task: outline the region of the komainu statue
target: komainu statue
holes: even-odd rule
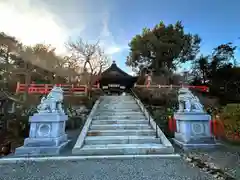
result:
[[[64,115],[64,111],[62,107],[63,97],[63,91],[61,87],[54,86],[52,90],[50,92],[46,97],[42,97],[41,102],[42,103],[37,106],[38,113],[54,113],[58,112],[59,113],[63,113]]]
[[[180,88],[178,97],[179,107],[178,112],[204,112],[204,110],[203,106],[200,102],[197,96],[194,96],[191,91],[187,88]]]

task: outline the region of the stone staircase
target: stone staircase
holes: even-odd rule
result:
[[[162,140],[170,142],[166,138],[163,133],[158,137],[156,137],[156,130],[150,125],[148,120],[135,99],[132,96],[129,95],[125,96],[104,96],[99,99],[101,99],[93,109],[82,131],[72,152],[73,154],[84,155],[135,155],[158,154],[172,154],[174,151],[171,145],[165,146]]]

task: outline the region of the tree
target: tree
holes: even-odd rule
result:
[[[30,98],[28,94],[28,88],[32,81],[37,81],[49,83],[63,83],[72,78],[70,77],[75,77],[79,75],[79,63],[71,57],[65,56],[66,57],[58,56],[55,52],[55,48],[50,45],[41,44],[37,44],[32,46],[26,46],[16,39],[15,38],[4,33],[0,33],[0,100],[1,116],[0,122],[2,119],[6,128],[7,122],[11,117],[11,116],[8,112],[10,106],[16,107],[16,104],[20,105],[20,108],[16,108],[15,114],[22,116],[25,112],[29,113],[30,106],[31,106],[35,103],[33,99],[36,98]],[[20,82],[21,84],[25,83],[26,87],[24,95],[15,93],[16,87],[16,82]],[[97,51],[101,61],[96,66],[98,66],[100,70],[104,67],[104,60],[108,59],[104,57],[101,51]],[[94,61],[93,57],[90,61]],[[94,57],[98,57],[95,54]],[[95,67],[95,65],[91,66]]]
[[[8,83],[10,82],[11,74],[12,76],[11,72],[13,69],[13,63],[16,58],[16,53],[20,45],[19,43],[14,37],[6,35],[4,32],[0,33],[0,63],[1,81],[1,85],[4,89],[8,89],[9,88]]]
[[[201,78],[203,82],[203,84],[206,84],[207,80],[207,78],[209,70],[209,56],[205,56],[201,55],[200,57],[195,60],[194,59],[193,66],[194,71],[195,75],[199,78],[197,79]],[[196,81],[196,78],[195,79]]]
[[[212,84],[213,79],[219,78],[218,72],[226,70],[226,68],[232,67],[231,63],[232,59],[234,62],[235,58],[235,54],[236,46],[232,46],[234,45],[231,43],[225,43],[227,44],[222,44],[213,49],[213,53],[211,55],[205,56],[202,55],[198,58],[193,61],[193,68],[198,79],[200,78],[204,83],[205,85],[206,81],[209,81],[209,84]]]
[[[233,43],[229,42],[230,43],[222,44],[220,45],[215,48],[214,49],[212,56],[213,56],[216,60],[217,58],[220,63],[226,63],[230,62],[230,61],[235,59],[235,51],[237,47],[238,46],[234,46]]]
[[[9,100],[18,101],[18,99],[12,98],[14,97],[5,92],[10,91],[10,93],[13,89],[13,83],[15,83],[15,79],[14,76],[16,76],[12,73],[14,69],[14,63],[17,58],[16,53],[18,49],[21,45],[14,37],[6,35],[5,33],[1,32],[0,35],[0,86],[0,94],[1,98],[0,102],[1,110],[3,114],[1,114],[1,118],[0,120],[3,121],[3,129],[6,130],[7,126],[7,118],[5,118],[6,114],[8,114],[8,111],[11,104]]]
[[[93,76],[95,75],[99,75],[102,71],[104,69],[109,65],[109,59],[108,57],[100,47],[98,42],[92,44],[87,42],[85,42],[80,38],[75,41],[70,41],[66,43],[66,48],[70,51],[71,55],[71,56],[70,60],[74,62],[80,66],[82,65],[83,69],[83,77],[84,75],[85,79],[89,79],[84,83],[91,84],[93,81]],[[87,76],[90,78],[85,77]]]
[[[29,46],[25,46],[13,37],[5,34],[6,33],[0,33],[0,78],[1,92],[9,99],[13,101],[18,103],[25,104],[28,98],[28,94],[27,89],[31,82],[33,77],[38,77],[38,78],[50,81],[53,83],[63,83],[58,81],[58,77],[62,77],[59,79],[65,79],[70,76],[76,76],[77,74],[74,68],[67,67],[66,64],[68,62],[68,58],[60,57],[55,54],[55,49],[49,45],[37,44],[31,47]],[[15,95],[15,90],[17,81],[21,81],[21,82],[26,84],[26,89],[24,94],[23,99]]]
[[[195,73],[195,78],[193,83],[201,84],[199,83],[204,82],[208,84],[210,88],[210,93],[217,96],[222,96],[221,100],[224,100],[224,104],[230,100],[240,100],[240,89],[239,72],[239,67],[233,66],[232,61],[234,64],[235,58],[235,53],[236,47],[231,43],[227,43],[225,44],[221,44],[213,49],[213,53],[208,56],[201,56],[194,61],[193,68],[197,73]]]
[[[144,28],[141,34],[136,35],[129,44],[130,50],[129,56],[127,58],[126,64],[134,69],[138,69],[139,72],[144,67],[151,69],[153,69],[155,74],[159,74],[166,73],[172,70],[176,69],[176,67],[179,63],[183,63],[190,60],[193,60],[199,51],[199,45],[201,41],[200,37],[198,35],[186,34],[182,25],[180,21],[175,24],[165,25],[162,21],[152,29]]]
[[[69,62],[70,57],[65,57],[57,56],[55,53],[55,48],[51,47],[51,45],[37,44],[36,45],[31,47],[27,46],[20,52],[20,56],[24,59],[24,61],[28,62],[49,72],[51,72],[54,77],[60,77],[65,78],[71,76],[76,76],[78,75],[76,71],[75,72],[75,67],[73,67],[69,65],[70,61]]]
[[[222,44],[214,48],[211,58],[211,62],[209,64],[209,73],[208,77],[210,81],[210,84],[212,84],[213,79],[218,79],[217,71],[223,68],[231,66],[231,60],[233,60],[233,62],[235,58],[235,54],[236,46],[232,46],[234,45],[231,43],[225,43],[227,44]]]

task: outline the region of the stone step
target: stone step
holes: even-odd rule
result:
[[[99,103],[104,104],[104,102],[106,106],[111,103],[112,104],[120,104],[118,105],[125,104],[137,104],[137,103],[134,99],[130,100],[123,100],[120,99],[116,100],[104,100]]]
[[[100,107],[96,110],[104,112],[116,112],[114,111],[123,112],[137,112],[142,110],[138,107],[136,108],[111,108],[113,107],[109,108],[102,108]]]
[[[128,129],[132,130],[131,129],[137,130],[148,129],[153,129],[147,124],[109,124],[111,125],[107,124],[109,125],[92,125],[90,126],[90,130],[111,130],[126,129],[126,130]]]
[[[87,136],[85,139],[85,145],[98,144],[141,144],[156,143],[161,143],[161,142],[160,138],[156,138],[155,136]]]
[[[169,154],[173,152],[168,149],[161,144],[154,144],[148,143],[150,144],[107,144],[89,145],[85,145],[80,149],[76,149],[74,152],[74,154],[86,155],[125,155],[129,154],[133,155],[142,154]]]
[[[117,109],[115,108],[119,109],[134,108],[139,108],[138,104],[134,103],[130,104],[121,103],[123,104],[113,104],[111,103],[107,105],[101,104],[100,103],[99,108],[108,109],[115,109],[113,108]]]
[[[90,130],[87,132],[87,136],[155,136],[155,131],[153,129],[137,130],[125,130],[121,129],[119,130]]]
[[[132,103],[136,104],[136,101],[133,99],[117,99],[113,100],[107,99],[100,102],[101,103],[105,103],[120,104],[124,104],[122,103],[127,104],[132,104]]]
[[[92,124],[97,125],[113,124],[146,124],[150,123],[146,120],[135,120],[137,119],[129,120],[122,119],[118,120],[94,120],[93,119]]]
[[[130,103],[128,102],[133,102],[136,100],[133,98],[116,98],[114,99],[105,99],[101,102],[122,102],[125,103],[123,102]]]
[[[99,111],[94,114],[97,116],[101,116],[99,115],[106,116],[116,116],[123,115],[128,116],[143,115],[143,112],[140,111],[136,112],[119,112],[115,111],[117,112],[111,112]]]
[[[130,95],[126,95],[124,96],[104,96],[104,98],[108,99],[112,99],[125,98],[132,98],[134,97]]]
[[[118,116],[114,115],[110,116],[105,115],[95,116],[91,119],[96,120],[112,120],[121,119],[130,120],[134,119],[145,120],[146,118],[143,114],[141,115],[133,115],[129,116],[123,115],[116,115]]]
[[[137,110],[141,108],[137,105],[133,105],[129,106],[128,105],[122,106],[115,106],[103,107],[99,105],[98,110],[107,110],[107,111],[111,110],[109,111],[114,110],[119,110],[123,111],[126,110],[130,110],[131,111],[133,109],[137,109]]]

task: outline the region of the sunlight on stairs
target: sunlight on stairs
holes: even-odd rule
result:
[[[161,138],[156,138],[156,134],[154,129],[152,128],[144,114],[135,100],[132,96],[128,95],[124,96],[105,96],[101,97],[102,99],[93,115],[90,125],[86,133],[85,138],[83,132],[80,134],[79,139],[84,138],[83,144],[78,145],[78,140],[73,150],[73,154],[84,155],[136,155],[159,154],[170,154],[174,153],[164,146],[161,142]]]

